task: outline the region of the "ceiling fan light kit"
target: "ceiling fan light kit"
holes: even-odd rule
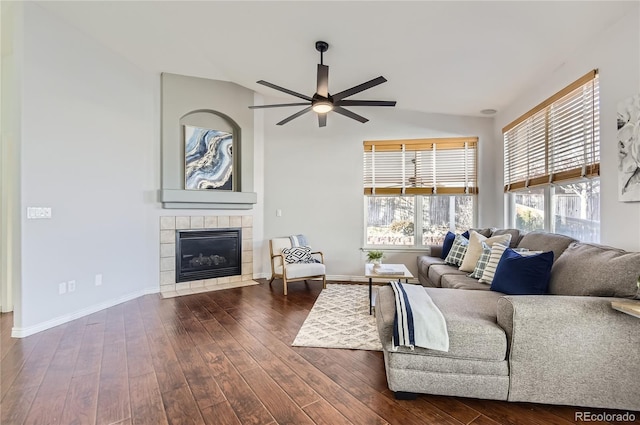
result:
[[[320,100],[316,102],[314,102],[312,107],[313,111],[317,113],[325,113],[329,112],[334,109],[333,108],[333,104],[332,103],[327,101]]]
[[[328,79],[329,67],[323,63],[323,54],[328,50],[329,44],[323,41],[317,41],[315,45],[316,49],[320,54],[320,62],[317,69],[317,84],[316,93],[311,97],[276,85],[262,80],[257,81],[257,83],[305,100],[307,102],[249,106],[250,109],[296,106],[307,106],[307,107],[277,123],[277,125],[282,125],[310,111],[316,112],[318,116],[319,127],[326,127],[327,114],[332,111],[365,124],[369,119],[344,108],[344,106],[395,106],[396,101],[358,100],[350,100],[346,98],[388,81],[381,76],[333,95],[328,93]]]

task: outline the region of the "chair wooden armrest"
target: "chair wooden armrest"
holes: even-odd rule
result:
[[[275,269],[275,265],[274,260],[276,257],[280,257],[281,259],[282,264],[284,265],[285,262],[282,254],[271,254],[271,261],[272,275]]]
[[[324,265],[324,257],[323,252],[319,251],[315,251],[317,252],[313,252],[309,253],[312,255],[316,254],[320,255],[322,265],[323,263]]]

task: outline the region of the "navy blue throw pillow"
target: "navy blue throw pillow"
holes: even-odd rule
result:
[[[547,293],[550,277],[551,268],[553,264],[554,255],[552,251],[542,253],[528,256],[523,256],[508,247],[503,254],[497,266],[495,274],[490,289],[510,295],[541,295]]]
[[[471,238],[470,237],[470,231],[468,230],[466,231],[463,233],[462,232],[462,236],[466,238],[467,239]]]
[[[441,256],[440,257],[441,259],[445,259],[450,251],[452,247],[455,238],[455,234],[450,231],[448,231],[444,239]]]

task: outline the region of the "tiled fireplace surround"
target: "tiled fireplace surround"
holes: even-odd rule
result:
[[[253,280],[253,216],[161,216],[160,221],[160,294],[165,298],[236,287],[246,286],[256,284]],[[242,228],[242,257],[241,275],[177,283],[175,277],[175,248],[176,230],[189,229],[211,229],[213,228]]]

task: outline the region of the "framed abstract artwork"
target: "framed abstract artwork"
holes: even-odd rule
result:
[[[234,191],[233,133],[212,129],[184,125],[185,157],[185,189],[198,190],[217,190]]]
[[[618,196],[619,200],[625,202],[640,201],[640,94],[623,100],[618,103],[617,114],[618,171],[619,192]]]

